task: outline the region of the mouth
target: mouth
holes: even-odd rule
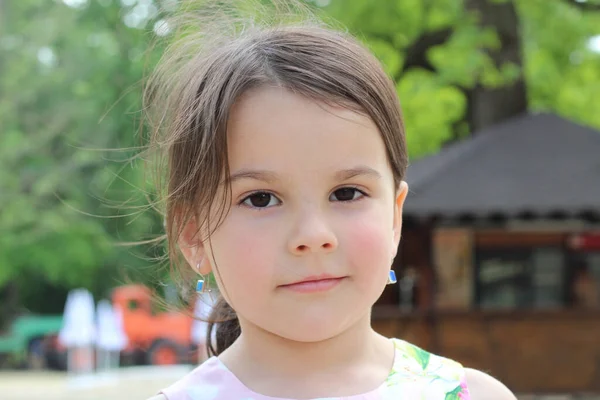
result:
[[[281,285],[280,288],[300,293],[311,293],[328,291],[339,285],[347,277],[336,277],[329,275],[322,275],[318,276],[311,276],[290,284]]]

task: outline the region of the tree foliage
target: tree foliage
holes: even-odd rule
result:
[[[360,36],[387,66],[387,71],[395,78],[405,117],[410,154],[414,159],[436,151],[446,142],[471,132],[465,120],[468,104],[466,91],[478,85],[488,88],[500,88],[523,76],[527,87],[528,106],[531,111],[549,111],[600,128],[600,116],[597,112],[599,98],[596,94],[600,88],[600,54],[589,49],[590,38],[598,34],[597,28],[600,24],[600,6],[590,1],[546,0],[487,0],[487,3],[508,3],[516,9],[519,25],[514,27],[521,41],[523,64],[509,63],[495,64],[491,54],[503,44],[498,31],[480,24],[486,17],[476,12],[486,0],[395,0],[381,1],[357,0],[349,2],[343,0],[315,1],[324,6],[324,11],[346,25],[350,31]]]
[[[136,213],[136,208],[143,205],[142,199],[133,188],[146,189],[144,176],[134,162],[127,162],[140,144],[136,138],[135,117],[140,108],[140,92],[138,82],[143,75],[144,63],[143,54],[147,46],[148,32],[126,26],[123,21],[125,11],[121,4],[110,2],[91,2],[82,8],[70,7],[61,2],[24,0],[1,2],[0,78],[0,232],[0,285],[11,283],[26,291],[37,285],[48,284],[69,287],[85,285],[100,293],[124,278],[123,270],[134,274],[149,263],[145,258],[148,249],[117,246],[118,242],[144,239],[158,229],[157,216],[150,213]],[[22,280],[23,276],[37,276],[34,280]],[[121,151],[110,151],[116,148],[130,149]]]

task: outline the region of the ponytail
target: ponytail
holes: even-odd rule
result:
[[[218,356],[228,348],[239,337],[241,330],[237,316],[235,312],[222,296],[220,297],[212,311],[210,316],[206,342],[207,344],[208,356]],[[216,330],[216,346],[212,339],[213,330]]]

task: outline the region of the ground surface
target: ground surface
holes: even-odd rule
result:
[[[5,400],[125,400],[144,400],[153,395],[188,372],[191,367],[180,366],[176,367],[147,367],[123,368],[117,373],[89,376],[72,377],[64,373],[46,372],[0,372],[0,399]]]

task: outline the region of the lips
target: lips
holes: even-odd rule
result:
[[[331,275],[323,274],[324,275],[312,276],[307,277],[293,283],[280,286],[283,289],[301,293],[311,293],[328,291],[339,285],[346,277],[336,277]]]

